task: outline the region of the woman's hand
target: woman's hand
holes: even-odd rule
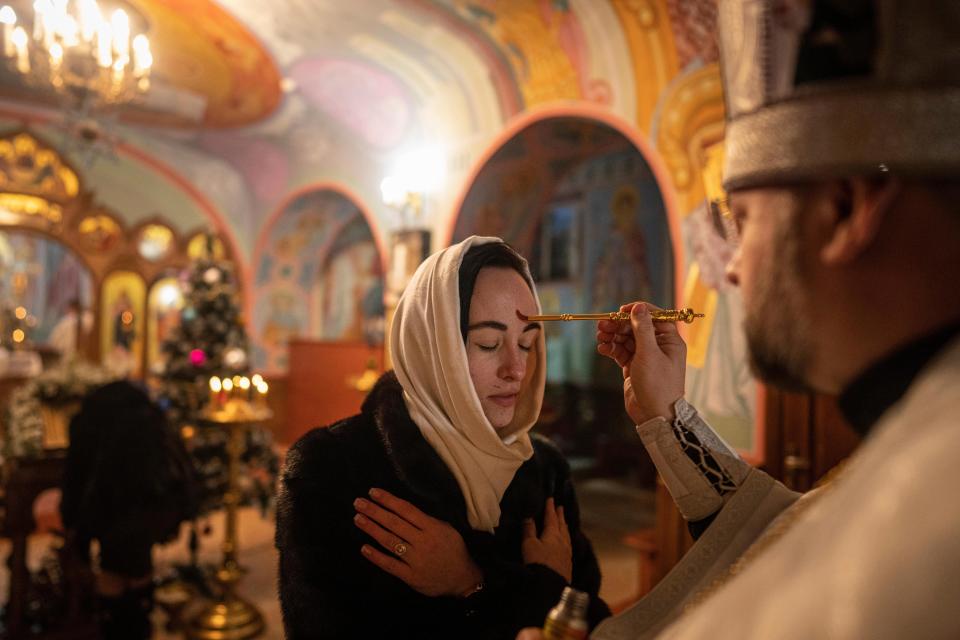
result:
[[[653,322],[648,309],[657,309],[652,305],[638,302],[622,306],[620,310],[631,313],[630,323],[604,320],[599,322],[597,334],[598,352],[613,359],[621,366],[624,378],[624,396],[626,410],[635,424],[639,425],[654,417],[662,416],[672,420],[674,403],[683,396],[685,380],[686,346],[674,322]]]
[[[410,503],[382,490],[374,488],[369,491],[371,501],[360,497],[353,503],[358,512],[354,518],[355,525],[368,534],[390,553],[384,553],[368,543],[361,548],[362,554],[375,565],[400,579],[417,591],[430,597],[468,595],[483,579],[482,573],[469,554],[462,536],[450,524],[427,515]]]
[[[534,519],[525,519],[522,544],[522,553],[525,564],[537,563],[545,565],[563,577],[569,584],[572,579],[572,546],[569,531],[564,516],[563,507],[555,507],[553,497],[547,499],[545,509],[543,530],[538,538]]]

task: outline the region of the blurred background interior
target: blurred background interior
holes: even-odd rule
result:
[[[263,616],[263,629],[251,624],[248,636],[282,638],[275,588],[272,506],[275,478],[286,448],[307,430],[351,415],[390,360],[383,341],[399,294],[423,256],[473,234],[501,236],[529,258],[546,313],[612,310],[635,299],[705,312],[706,319],[683,328],[689,345],[687,396],[740,454],[797,489],[805,489],[857,444],[850,433],[825,426],[838,421],[832,399],[766,391],[750,377],[739,327],[742,312],[738,294],[722,278],[730,251],[710,201],[719,198],[724,124],[713,0],[37,0],[0,0],[0,443],[3,626],[7,638],[95,637],[84,615],[83,567],[73,566],[58,509],[71,417],[90,390],[124,377],[145,384],[183,443],[202,482],[199,505],[177,538],[155,547],[155,637],[206,637],[191,624],[231,588]],[[691,543],[623,411],[620,371],[595,353],[593,323],[558,323],[547,327],[548,377],[543,415],[537,429],[555,439],[573,464],[587,532],[595,542],[605,578],[602,594],[617,609],[646,593]],[[252,411],[214,421],[205,408],[232,404]],[[246,573],[227,580],[215,570],[238,564]]]

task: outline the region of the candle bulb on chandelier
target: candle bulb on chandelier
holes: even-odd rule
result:
[[[108,69],[112,66],[113,61],[112,56],[112,37],[110,24],[103,20],[97,27],[97,60],[98,64],[101,68]]]
[[[54,71],[58,70],[63,61],[64,52],[62,46],[58,43],[55,42],[51,47],[49,53],[51,66]]]
[[[34,5],[37,11],[43,11],[37,17],[42,23],[42,45],[48,52],[54,43],[57,32],[57,7],[49,0],[45,2],[39,0]]]
[[[16,51],[17,65],[18,72],[26,74],[30,72],[30,67],[27,49],[27,45],[28,37],[25,30],[18,25],[14,30],[11,39],[14,45]]]
[[[39,41],[43,40],[45,23],[44,16],[52,7],[49,0],[37,0],[34,4],[33,37],[34,41]]]
[[[97,25],[103,20],[95,0],[80,0],[79,7],[80,37],[84,43],[91,44],[94,40],[97,34]]]
[[[233,397],[234,386],[233,381],[229,378],[224,378],[222,382],[222,387],[224,392],[225,392],[228,403]]]
[[[124,10],[118,9],[111,14],[111,27],[114,55],[114,71],[121,70],[126,66],[129,59],[129,48],[130,44],[129,39],[130,33],[129,18]]]
[[[9,6],[3,6],[0,10],[0,24],[2,24],[3,49],[5,57],[11,58],[16,54],[12,37],[17,20],[15,11]]]
[[[135,77],[139,79],[144,78],[151,68],[153,61],[148,38],[143,34],[139,34],[133,38],[133,64]]]

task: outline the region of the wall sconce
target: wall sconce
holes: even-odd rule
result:
[[[424,222],[423,218],[427,204],[426,199],[441,188],[446,172],[446,157],[439,147],[427,146],[407,151],[399,156],[380,185],[383,203],[401,212],[401,229],[422,226]]]
[[[382,181],[380,187],[383,203],[399,211],[401,215],[401,228],[408,227],[411,220],[415,226],[419,223],[423,208],[423,194],[407,186],[401,178],[394,176],[387,176]]]

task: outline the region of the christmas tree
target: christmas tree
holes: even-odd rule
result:
[[[230,263],[213,258],[212,237],[208,241],[207,257],[197,259],[180,277],[185,301],[180,322],[160,347],[166,358],[162,368],[160,401],[173,424],[181,429],[201,482],[201,514],[221,507],[228,480],[226,430],[198,425],[196,418],[208,396],[208,384],[211,376],[228,377],[249,374],[249,343],[240,309],[236,277]],[[265,510],[274,495],[274,485],[278,469],[278,458],[272,448],[270,432],[262,426],[256,425],[247,430],[246,446],[241,457],[241,505],[258,504]]]

